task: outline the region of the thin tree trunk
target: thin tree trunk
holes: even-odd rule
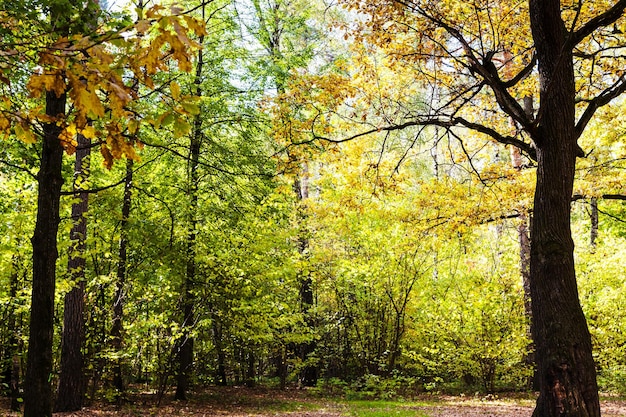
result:
[[[88,350],[88,357],[92,362],[91,381],[89,389],[89,402],[91,403],[95,397],[105,371],[106,361],[102,352],[106,345],[107,333],[107,319],[102,314],[98,314],[99,310],[105,312],[107,303],[104,286],[101,284],[98,288],[95,303],[96,309],[90,317],[87,328],[91,330],[93,339],[89,345]],[[97,276],[99,274],[95,271]]]
[[[598,235],[599,219],[598,202],[597,197],[592,197],[590,203],[591,208],[590,217],[591,224],[590,231],[590,243],[592,250],[596,249]]]
[[[63,127],[53,122],[44,124],[40,168],[38,175],[38,191],[37,218],[33,236],[31,240],[33,249],[33,275],[29,343],[25,381],[25,392],[24,417],[50,417],[52,413],[52,394],[51,383],[53,359],[52,355],[54,320],[54,303],[56,272],[56,261],[58,257],[57,235],[60,219],[59,210],[61,187],[63,183],[62,172],[63,149],[59,137]],[[66,93],[57,96],[55,92],[46,92],[46,115],[55,118],[65,113]]]
[[[247,348],[247,352],[245,355],[246,363],[245,374],[245,378],[244,382],[247,387],[252,388],[255,386],[256,380],[255,364],[256,362],[254,351],[252,346]]]
[[[113,306],[113,325],[111,331],[111,344],[116,356],[113,366],[113,386],[117,392],[117,398],[118,402],[122,400],[125,393],[121,354],[122,350],[123,312],[125,293],[125,287],[127,275],[128,224],[128,220],[130,216],[132,197],[133,167],[134,163],[132,159],[127,159],[126,168],[126,174],[122,210],[122,218],[120,228],[119,255],[117,273],[117,278],[115,296]]]
[[[530,263],[531,243],[528,231],[528,223],[529,221],[527,213],[522,212],[519,217],[517,226],[519,249],[519,264],[523,287],[524,307],[524,311],[529,323],[527,330],[527,337],[532,340],[532,308],[530,282]],[[534,345],[531,341],[528,351],[523,361],[534,370],[528,381],[528,385],[529,389],[538,390],[539,387],[535,365],[535,356]],[[511,151],[513,167],[517,170],[522,170],[521,155],[518,148],[512,147]],[[532,110],[528,111],[528,101],[530,101],[530,109],[532,109],[532,99],[525,98],[524,102],[527,113],[532,115]]]
[[[221,386],[226,386],[227,384],[226,367],[225,363],[226,361],[226,357],[223,344],[221,323],[218,322],[218,318],[215,313],[212,318],[213,339],[216,351],[217,357],[217,384]]]
[[[538,126],[532,133],[537,152],[537,180],[531,229],[532,240],[530,274],[533,320],[533,336],[535,344],[540,393],[533,417],[575,416],[580,417],[600,417],[600,412],[596,374],[589,331],[578,297],[573,251],[574,247],[570,226],[570,204],[572,195],[576,157],[578,153],[577,134],[575,127],[575,94],[573,56],[566,44],[566,29],[561,19],[560,1],[556,0],[530,0],[531,27],[536,48],[541,91],[540,99],[541,107]]]
[[[307,257],[309,242],[307,226],[306,200],[309,198],[309,173],[308,164],[304,161],[300,176],[294,183],[294,190],[299,201],[298,216],[299,227],[298,250],[301,257]],[[298,271],[300,288],[299,290],[301,310],[307,325],[312,330],[315,325],[311,310],[314,304],[313,282],[309,272]],[[304,367],[300,373],[299,379],[302,386],[316,386],[318,375],[318,370],[316,365],[310,363],[309,357],[316,350],[316,343],[312,340],[299,344],[298,349],[300,360],[304,363]]]
[[[202,142],[202,119],[200,115],[196,115],[194,119],[194,125],[190,142],[190,155],[188,173],[188,192],[189,202],[186,265],[186,273],[182,290],[182,308],[183,312],[182,335],[178,342],[177,357],[178,362],[177,379],[177,385],[174,399],[181,400],[186,400],[193,360],[193,350],[194,340],[190,332],[194,322],[194,298],[193,289],[196,278],[196,246],[198,206],[199,159]],[[194,83],[196,87],[196,97],[202,97],[202,88],[203,52],[199,50]],[[203,35],[199,40],[200,45],[205,40]],[[204,19],[204,6],[202,10]]]
[[[71,247],[68,262],[68,271],[73,287],[66,295],[64,301],[64,319],[61,350],[61,364],[55,411],[59,412],[72,411],[77,411],[82,408],[85,391],[84,360],[82,352],[85,336],[84,300],[85,294],[85,269],[86,261],[85,257],[87,229],[88,194],[80,191],[86,189],[90,168],[90,151],[89,140],[82,135],[78,135],[78,144],[76,152],[74,185],[75,197],[79,198],[72,206],[72,214],[73,226],[70,232]]]

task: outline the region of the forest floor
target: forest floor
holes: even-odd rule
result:
[[[176,416],[193,417],[343,417],[355,416],[360,417],[391,416],[410,417],[531,417],[535,399],[529,396],[507,395],[486,398],[467,396],[421,396],[411,400],[391,401],[350,401],[332,398],[324,398],[299,390],[280,391],[263,389],[229,388],[214,388],[195,395],[190,401],[184,402],[173,401],[168,396],[158,407],[154,402],[154,397],[149,395],[138,395],[122,406],[101,403],[86,407],[79,412],[55,413],[54,417],[170,417]],[[607,396],[602,396],[602,417],[626,417],[626,400]],[[0,417],[17,417],[21,414],[8,412],[8,402],[6,398],[0,398]]]

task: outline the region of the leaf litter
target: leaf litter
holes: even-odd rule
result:
[[[159,407],[155,403],[153,394],[133,395],[128,402],[120,406],[106,403],[96,403],[76,412],[54,413],[54,417],[252,417],[348,417],[352,415],[341,402],[312,395],[302,390],[276,390],[231,387],[227,388],[213,388],[201,393],[192,395],[190,401],[174,401],[168,397]],[[531,417],[534,405],[534,399],[515,396],[500,398],[483,398],[456,396],[428,396],[417,400],[428,405],[401,406],[401,408],[415,410],[417,416],[442,417]],[[626,417],[626,400],[603,396],[602,401],[602,417]],[[0,416],[17,417],[22,414],[9,412],[9,403],[7,398],[0,398]]]

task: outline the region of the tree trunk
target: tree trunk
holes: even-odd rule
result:
[[[53,122],[44,124],[40,168],[38,175],[38,195],[37,218],[33,236],[31,240],[33,251],[33,275],[29,340],[25,381],[24,417],[50,417],[52,413],[52,392],[51,388],[54,304],[56,269],[56,261],[58,256],[57,241],[57,233],[60,220],[59,211],[61,188],[63,182],[62,173],[62,165],[63,149],[59,139],[62,127]],[[66,94],[57,95],[53,92],[46,92],[46,114],[55,118],[65,113]]]
[[[75,197],[79,198],[72,206],[72,214],[73,226],[70,232],[71,247],[68,262],[68,271],[73,287],[66,295],[64,301],[64,319],[61,350],[61,362],[58,391],[55,407],[55,412],[77,411],[82,408],[85,391],[84,360],[82,352],[85,336],[84,300],[85,292],[85,269],[86,261],[85,257],[87,228],[88,194],[79,190],[85,188],[89,176],[90,152],[89,140],[82,135],[78,135],[78,144],[76,152],[74,185]]]
[[[217,357],[217,373],[216,375],[217,385],[222,386],[227,386],[226,365],[226,355],[224,351],[223,340],[222,327],[219,321],[217,314],[213,314],[212,321],[213,337],[213,341],[215,346]]]
[[[256,360],[254,351],[252,346],[249,346],[245,355],[246,362],[245,373],[245,377],[244,382],[247,388],[252,388],[256,385],[256,372],[255,368]]]
[[[591,208],[590,217],[591,224],[590,231],[590,244],[593,252],[595,251],[597,243],[599,222],[598,200],[597,197],[592,197],[590,203]]]
[[[123,377],[121,353],[122,349],[123,311],[125,292],[125,286],[127,271],[128,226],[128,221],[131,209],[132,197],[133,167],[134,163],[132,159],[127,159],[125,185],[124,190],[122,210],[122,218],[120,228],[119,255],[117,274],[117,279],[115,296],[113,306],[113,325],[111,331],[112,347],[117,356],[113,365],[113,386],[117,392],[117,401],[120,402],[123,398],[125,389]]]
[[[299,229],[298,246],[298,252],[303,259],[308,257],[309,240],[307,226],[306,200],[309,198],[309,175],[308,164],[303,162],[300,177],[294,181],[294,190],[299,201],[298,214]],[[300,289],[299,290],[301,310],[305,321],[309,328],[313,331],[315,325],[311,310],[314,304],[313,282],[309,272],[298,271]],[[304,386],[315,386],[317,382],[318,374],[317,366],[311,363],[309,358],[316,348],[316,344],[314,340],[300,343],[298,347],[298,354],[304,366],[300,373],[299,377],[300,383]]]
[[[194,301],[193,288],[196,277],[196,246],[197,224],[198,190],[198,175],[199,157],[201,145],[201,119],[196,116],[190,147],[189,185],[188,194],[190,199],[188,224],[186,272],[182,288],[182,302],[183,318],[181,327],[182,334],[178,341],[177,356],[178,363],[177,378],[177,386],[175,394],[175,400],[186,400],[189,383],[189,375],[193,362],[193,347],[194,341],[189,329],[194,325]]]
[[[202,118],[200,114],[194,116],[194,123],[190,141],[190,152],[188,174],[188,186],[189,208],[188,219],[186,273],[184,280],[182,292],[182,308],[183,312],[182,333],[179,343],[177,354],[178,363],[177,378],[177,385],[175,395],[175,400],[186,400],[190,373],[193,363],[193,350],[194,340],[189,330],[194,325],[194,300],[193,287],[196,280],[196,246],[198,206],[199,159],[202,142]],[[203,93],[202,88],[202,73],[204,64],[202,48],[198,52],[194,82],[196,97],[201,98]],[[205,21],[205,5],[202,5],[202,20]],[[199,44],[203,44],[205,36],[200,36]]]
[[[595,367],[590,336],[578,296],[573,253],[574,246],[570,226],[570,208],[577,151],[577,133],[575,127],[575,90],[572,52],[565,45],[566,29],[561,19],[560,2],[556,0],[530,0],[531,27],[536,48],[540,81],[540,98],[541,108],[538,115],[538,126],[532,133],[537,150],[537,180],[534,203],[534,213],[531,229],[532,240],[530,272],[533,321],[533,333],[539,377],[540,393],[533,417],[575,416],[580,417],[600,417],[600,412]]]

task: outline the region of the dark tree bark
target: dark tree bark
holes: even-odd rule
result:
[[[530,0],[531,29],[535,43],[540,81],[540,110],[537,127],[531,133],[536,146],[538,168],[531,233],[532,237],[530,275],[533,321],[532,328],[536,351],[540,393],[533,417],[575,416],[600,417],[597,382],[590,335],[578,296],[573,253],[574,246],[570,228],[570,207],[576,158],[579,153],[577,142],[578,135],[575,118],[575,89],[572,48],[567,45],[567,31],[561,17],[560,2],[556,0]]]
[[[227,386],[226,363],[226,355],[224,349],[223,342],[223,338],[222,325],[218,318],[216,314],[212,314],[212,320],[213,340],[216,351],[217,357],[217,372],[216,377],[217,385],[223,386]]]
[[[256,359],[253,347],[251,346],[244,351],[244,358],[246,363],[245,368],[244,382],[246,387],[253,388],[256,383],[256,369],[255,367],[256,363]]]
[[[73,224],[70,234],[71,245],[68,263],[68,271],[73,287],[66,295],[64,301],[64,318],[61,351],[61,358],[59,382],[55,407],[56,412],[77,411],[82,408],[85,391],[84,360],[82,352],[85,336],[84,300],[85,292],[85,269],[86,261],[85,257],[87,229],[88,193],[79,191],[85,188],[89,175],[90,151],[89,140],[82,135],[78,135],[78,144],[75,159],[74,184],[75,198],[79,198],[72,206],[72,216]]]
[[[33,255],[33,275],[29,343],[25,383],[24,417],[50,417],[52,413],[52,392],[51,385],[54,305],[56,270],[56,261],[58,257],[57,242],[57,233],[60,220],[59,207],[62,183],[62,163],[63,149],[59,139],[62,127],[53,122],[44,124],[40,168],[38,175],[38,186],[37,219],[32,239]],[[46,92],[46,115],[56,118],[65,113],[66,94],[57,95],[53,92]]]
[[[195,116],[192,134],[190,140],[188,176],[188,187],[189,207],[186,270],[182,293],[182,307],[183,313],[182,336],[179,342],[178,354],[177,386],[174,399],[181,400],[186,400],[193,360],[193,352],[194,340],[190,333],[190,329],[194,323],[194,305],[195,299],[193,291],[196,278],[196,248],[198,205],[198,198],[200,153],[202,145],[202,118],[200,114]],[[196,97],[201,98],[203,94],[202,85],[202,74],[204,65],[203,52],[201,48],[197,54],[196,71],[194,81]],[[202,5],[202,20],[205,21],[205,5]],[[204,36],[200,36],[199,43],[204,44]]]
[[[132,159],[127,159],[125,183],[122,207],[122,216],[120,228],[120,237],[118,253],[119,255],[117,271],[117,278],[115,296],[113,304],[113,323],[111,331],[111,345],[114,351],[118,355],[113,364],[113,386],[117,392],[117,402],[122,401],[125,393],[125,388],[123,376],[122,361],[119,354],[121,353],[123,343],[123,312],[125,293],[125,288],[127,275],[128,249],[128,223],[131,211],[132,199],[133,168],[134,162]]]

